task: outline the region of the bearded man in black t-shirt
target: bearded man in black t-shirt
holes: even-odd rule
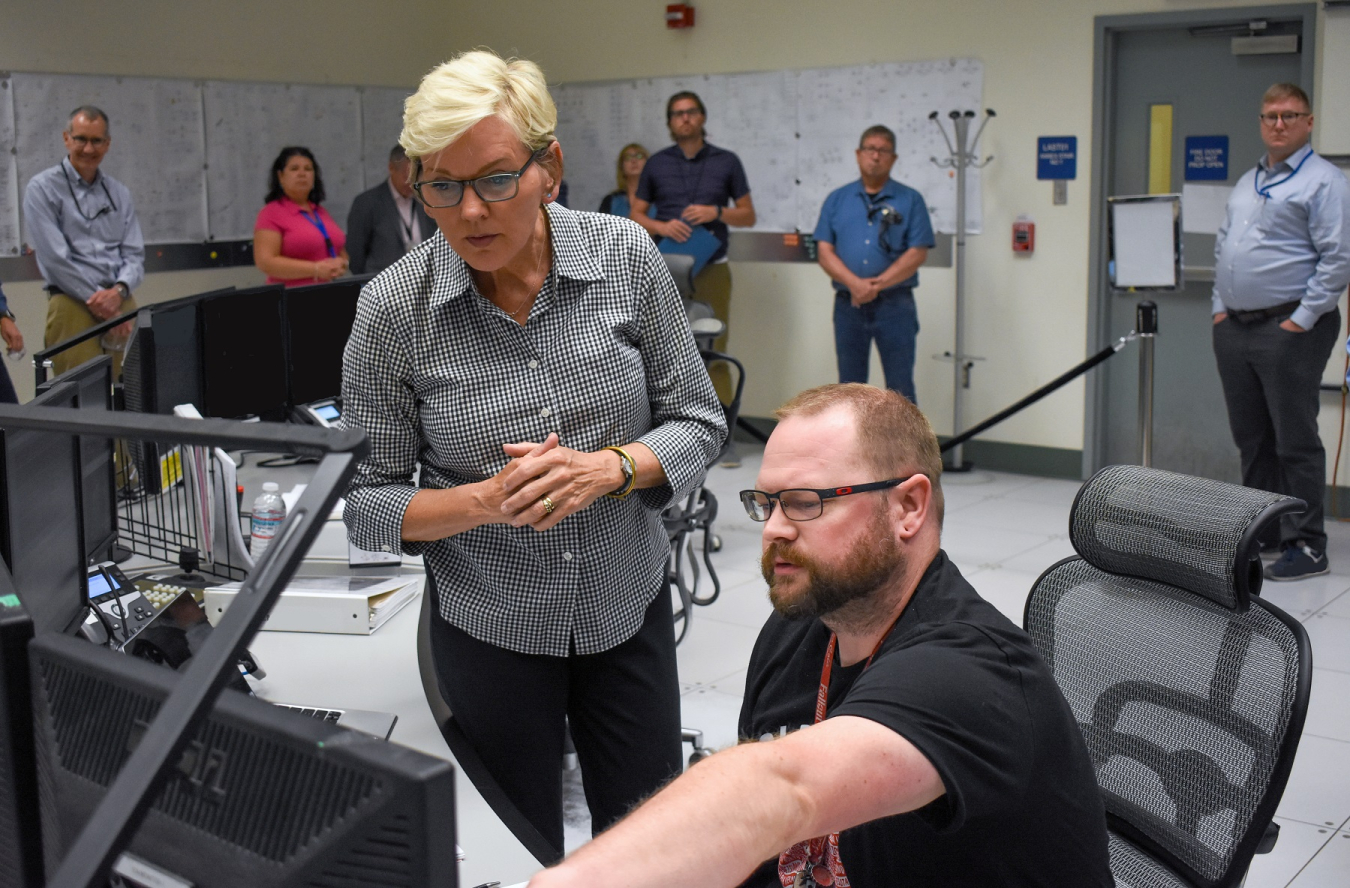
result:
[[[1027,636],[977,594],[939,547],[943,507],[939,444],[915,405],[894,392],[854,384],[826,386],[800,394],[777,412],[779,424],[767,444],[756,490],[741,493],[751,518],[764,522],[762,565],[774,610],[752,653],[739,727],[745,743],[700,763],[563,864],[536,876],[531,885],[635,886],[659,884],[789,886],[1110,886],[1105,817],[1092,766],[1073,714]]]

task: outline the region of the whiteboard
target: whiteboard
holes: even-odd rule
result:
[[[271,164],[283,146],[300,145],[310,148],[318,163],[327,194],[324,207],[344,229],[348,210],[354,197],[364,189],[360,97],[356,88],[348,87],[208,81],[202,86],[207,152],[206,186],[211,237],[226,240],[250,239],[269,184]]]
[[[131,191],[146,243],[191,243],[206,240],[206,206],[201,174],[205,155],[200,94],[193,81],[146,78],[14,73],[11,78],[13,92],[15,140],[19,194],[35,174],[59,163],[66,154],[61,137],[73,108],[87,104],[97,106],[109,116],[112,143],[100,169],[123,183]]]
[[[14,145],[14,126],[13,91],[9,77],[0,77],[0,256],[18,256],[20,242],[18,185],[16,165],[17,155]]]
[[[397,143],[402,130],[404,101],[413,91],[409,89],[366,87],[361,91],[361,103],[365,188],[370,188],[388,177],[388,154]],[[340,217],[339,222],[345,227],[346,219]]]
[[[830,191],[858,178],[855,149],[863,129],[878,122],[896,130],[898,159],[891,176],[919,190],[928,202],[936,231],[955,231],[955,181],[948,171],[937,168],[929,158],[949,155],[941,133],[927,115],[938,110],[945,123],[948,110],[980,110],[983,64],[975,59],[956,60],[741,74],[661,78],[622,82],[562,84],[552,90],[559,109],[558,137],[563,149],[571,205],[577,209],[596,209],[602,197],[615,188],[615,162],[622,145],[636,140],[653,153],[671,144],[663,113],[668,96],[686,88],[699,94],[708,110],[708,142],[737,153],[745,167],[757,213],[756,231],[814,230],[821,205]],[[967,231],[977,233],[981,228],[980,173],[972,168],[967,173]]]

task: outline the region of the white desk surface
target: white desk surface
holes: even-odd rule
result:
[[[390,740],[425,753],[453,761],[425,699],[417,659],[416,636],[421,600],[420,595],[370,636],[268,631],[260,631],[248,648],[260,659],[268,677],[254,685],[259,696],[275,701],[385,711],[399,716]],[[466,855],[459,869],[459,885],[468,888],[493,880],[506,885],[524,882],[541,867],[488,806],[463,773],[456,770],[456,839]],[[345,532],[341,521],[329,520],[298,573],[348,572]],[[256,483],[248,487],[249,495],[262,480],[279,480],[283,492],[289,489],[288,478],[296,471],[295,482],[304,481],[308,471],[294,469],[279,471],[244,469]],[[404,573],[422,573],[421,559],[405,559]]]

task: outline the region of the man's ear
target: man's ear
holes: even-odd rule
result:
[[[933,490],[932,483],[928,477],[922,474],[916,473],[899,485],[887,492],[894,527],[897,538],[902,541],[913,539],[926,524],[933,499]]]

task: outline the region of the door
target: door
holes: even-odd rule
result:
[[[1172,107],[1170,183],[1165,191],[1183,191],[1186,136],[1228,136],[1228,187],[1264,153],[1257,118],[1261,94],[1274,82],[1291,81],[1311,90],[1314,7],[1286,6],[1099,19],[1098,55],[1101,149],[1094,175],[1094,219],[1104,232],[1105,196],[1149,194],[1151,109],[1159,104]],[[1115,292],[1105,284],[1106,238],[1094,237],[1094,276],[1098,283],[1094,317],[1098,349],[1133,330],[1137,302],[1151,298],[1158,306],[1159,334],[1155,340],[1153,466],[1225,481],[1240,481],[1239,453],[1233,444],[1211,345],[1211,308],[1215,235],[1188,232],[1182,236],[1186,284],[1178,291],[1143,293]],[[1103,365],[1090,387],[1089,429],[1084,468],[1139,461],[1139,349],[1134,344]],[[1300,52],[1252,55],[1234,55],[1231,38],[1255,19],[1267,22],[1266,35],[1297,35]]]

